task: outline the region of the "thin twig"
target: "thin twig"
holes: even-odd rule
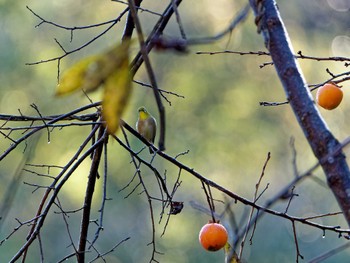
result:
[[[158,88],[158,86],[155,75],[152,68],[148,55],[146,44],[143,35],[141,24],[138,17],[136,8],[134,0],[128,0],[129,2],[130,11],[132,15],[138,35],[138,39],[140,44],[141,52],[144,61],[148,76],[152,86],[160,117],[160,127],[159,148],[160,152],[165,150],[165,127],[166,129],[165,122],[166,121],[165,114],[165,109],[162,102]]]
[[[245,232],[242,238],[241,242],[240,251],[238,257],[240,260],[242,257],[243,251],[246,239],[248,235],[248,233],[250,229],[251,224],[255,208],[253,207],[251,207],[251,211],[249,215],[247,224],[246,225]],[[261,182],[264,176],[267,165],[271,157],[271,155],[269,151],[268,154],[262,169],[262,171],[259,177],[258,181],[255,186],[255,190],[253,202],[256,203],[258,199],[261,195],[260,194],[258,198],[258,193]],[[252,237],[254,236],[251,236],[250,240],[252,241]],[[255,219],[255,226],[257,221]]]
[[[350,229],[342,229],[337,226],[328,226],[319,224],[305,219],[301,217],[297,217],[286,214],[284,212],[280,212],[270,209],[271,205],[275,203],[283,197],[290,188],[290,185],[294,185],[298,182],[308,177],[312,172],[314,170],[319,167],[320,163],[319,162],[313,166],[302,175],[304,176],[300,176],[292,182],[285,188],[280,191],[275,197],[269,201],[263,206],[249,200],[243,197],[208,179],[197,172],[193,169],[178,161],[164,152],[157,151],[157,155],[161,156],[164,159],[192,175],[201,181],[223,193],[231,198],[256,209],[272,215],[292,221],[293,220],[297,222],[317,228],[323,230],[327,230],[332,231],[338,233],[345,233],[350,234]],[[350,143],[350,137],[343,142],[341,147],[330,153],[319,161],[321,162],[325,161],[329,158],[338,153],[339,150]],[[128,131],[141,140],[143,139],[136,130],[123,121],[120,122]],[[122,147],[132,154],[137,158],[139,158],[132,150],[125,145],[116,137],[115,138]],[[265,213],[259,213],[259,218]],[[255,219],[251,221],[255,222]]]
[[[40,231],[51,207],[54,203],[57,196],[59,192],[71,175],[79,166],[94,150],[102,141],[98,141],[91,147],[79,158],[80,154],[91,139],[92,136],[96,131],[98,127],[96,127],[90,134],[80,147],[77,152],[68,163],[65,167],[56,178],[55,183],[54,181],[49,189],[45,192],[40,204],[35,218],[37,218],[32,226],[30,231],[27,236],[27,240],[23,246],[17,252],[13,257],[10,262],[15,262],[22,254],[24,259],[29,247],[36,238]],[[49,199],[49,194],[52,190],[53,192]],[[61,181],[56,185],[56,184],[59,179]]]
[[[100,216],[97,231],[96,230],[95,236],[88,249],[90,249],[94,244],[97,240],[101,231],[104,229],[103,224],[104,213],[105,207],[105,202],[108,200],[107,195],[107,182],[108,166],[107,149],[108,141],[108,137],[106,137],[103,148],[104,150],[104,166],[103,185],[103,195],[100,209],[99,210]]]
[[[299,256],[301,259],[305,259],[304,258],[300,253],[299,245],[298,243],[296,230],[295,223],[296,222],[292,221],[293,232],[294,240],[296,248],[296,263],[300,262],[299,261]]]

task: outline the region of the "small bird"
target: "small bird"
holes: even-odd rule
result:
[[[156,134],[157,124],[155,118],[147,111],[145,107],[140,107],[138,110],[139,115],[138,119],[136,123],[136,128],[139,133],[140,134],[149,142],[153,144],[155,139]],[[149,148],[151,155],[153,152],[152,148]]]

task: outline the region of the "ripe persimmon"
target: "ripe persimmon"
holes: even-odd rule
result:
[[[334,109],[339,106],[342,100],[343,96],[343,92],[339,86],[338,87],[335,83],[329,82],[331,83],[327,83],[318,89],[316,95],[316,100],[319,105],[323,108],[330,110]]]
[[[218,223],[208,223],[204,225],[200,231],[199,236],[199,241],[203,247],[205,249],[209,251],[216,251],[224,247],[227,242],[228,238],[228,234],[226,228],[222,225]]]

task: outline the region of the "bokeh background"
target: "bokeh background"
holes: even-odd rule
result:
[[[230,54],[200,55],[196,51],[265,51],[262,38],[257,32],[251,12],[246,21],[230,34],[212,44],[192,46],[186,55],[171,52],[151,53],[151,60],[160,88],[173,92],[185,98],[167,95],[171,105],[165,102],[167,118],[166,152],[173,156],[189,150],[178,159],[207,178],[251,200],[268,151],[272,159],[268,164],[262,186],[270,185],[260,202],[269,199],[294,178],[293,151],[290,142],[292,137],[295,142],[297,170],[301,173],[317,163],[288,105],[273,107],[261,107],[258,102],[283,102],[287,98],[272,66],[258,67],[271,60],[267,57],[250,55],[243,56]],[[67,27],[88,25],[114,19],[126,6],[122,4],[110,1],[12,1],[0,0],[0,113],[8,114],[38,115],[30,105],[34,103],[43,115],[61,114],[90,102],[80,93],[62,98],[53,97],[57,81],[57,62],[29,66],[25,64],[58,56],[63,52],[55,42],[55,38],[68,50],[78,47],[101,32],[102,28],[76,30],[70,42],[71,32],[43,23],[27,9],[26,5],[43,18]],[[148,203],[140,188],[128,196],[138,182],[133,182],[125,190],[119,191],[131,181],[135,171],[128,155],[116,142],[110,141],[109,149],[108,198],[104,219],[104,229],[96,246],[101,252],[107,251],[124,238],[131,238],[106,257],[106,262],[148,262],[151,255],[151,224]],[[301,50],[303,54],[317,57],[350,56],[350,2],[345,0],[296,0],[292,1],[277,1],[281,14],[289,33],[295,52]],[[189,174],[181,172],[181,185],[175,196],[177,200],[184,202],[184,211],[171,218],[165,234],[161,236],[165,223],[165,218],[159,223],[160,204],[154,203],[157,250],[165,254],[155,256],[159,262],[224,262],[223,251],[214,253],[203,250],[198,242],[198,231],[210,219],[209,215],[191,207],[190,200],[206,208],[206,199],[199,181]],[[291,222],[267,215],[258,223],[252,245],[246,244],[243,256],[248,262],[295,262],[295,247]],[[179,9],[184,29],[188,38],[213,36],[227,27],[231,19],[243,6],[246,1],[183,1]],[[53,131],[48,144],[47,132],[43,131],[27,162],[33,164],[65,165],[90,131],[89,127],[72,127]],[[333,195],[327,188],[322,170],[315,171],[316,180],[307,180],[294,189],[299,196],[294,198],[289,209],[289,214],[301,217],[339,211]],[[15,218],[25,221],[33,217],[44,190],[36,190],[22,182],[46,184],[49,180],[24,171],[17,183],[18,188],[7,217],[1,221],[0,240],[4,239],[18,224]],[[56,262],[73,251],[62,215],[51,212],[41,235],[46,262]],[[313,229],[302,225],[297,225],[299,248],[306,261],[345,242],[335,234]],[[82,205],[90,162],[85,162],[63,188],[59,198],[65,210],[79,209]],[[344,102],[334,111],[319,111],[336,137],[341,141],[350,135],[347,114],[350,108],[349,82],[344,84]],[[60,65],[62,72],[83,57],[101,52],[120,41],[125,18],[104,36],[84,49],[62,60]],[[298,60],[308,84],[322,83],[330,77],[325,69],[337,74],[349,70],[340,62],[318,62],[314,60]],[[156,104],[151,90],[135,84],[132,98],[123,119],[133,126],[137,119],[136,109],[143,104],[158,118]],[[23,158],[24,143],[0,163],[0,195],[1,201]],[[23,227],[0,246],[0,262],[7,262],[24,242],[29,227]],[[213,190],[214,198],[231,202],[231,208],[240,226],[245,222],[249,208],[228,200],[219,192]],[[175,181],[179,170],[157,156],[154,164],[162,174],[166,173],[169,185]],[[142,173],[152,195],[159,196],[158,186],[152,172],[142,166]],[[70,231],[76,243],[78,238],[81,213],[71,213],[69,217]],[[97,219],[102,196],[102,180],[98,180],[95,192],[92,219]],[[140,14],[145,34],[149,33],[158,17],[145,11]],[[169,2],[144,0],[143,7],[160,13]],[[179,37],[180,31],[174,17],[165,31],[166,36]],[[325,224],[347,226],[341,215],[316,221]],[[39,248],[36,244],[30,249],[27,262],[40,262]],[[323,262],[346,262],[350,252],[344,251]],[[149,82],[145,71],[142,67],[135,77],[138,81]],[[2,152],[9,147],[10,141],[1,136],[0,145]],[[130,141],[134,149],[141,149],[142,144],[130,136]],[[90,95],[93,101],[99,101],[102,94],[98,91]],[[229,217],[224,215],[220,221],[230,229]],[[275,204],[274,209],[284,211],[287,203]],[[223,212],[224,206],[218,202],[217,213]],[[93,226],[89,232],[92,240],[95,230]],[[151,158],[146,151],[141,155],[147,159]],[[58,172],[52,169],[52,175]]]

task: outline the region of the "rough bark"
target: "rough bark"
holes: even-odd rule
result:
[[[295,58],[288,34],[279,13],[275,0],[249,0],[256,17],[255,21],[258,27],[258,32],[261,32],[265,42],[266,47],[270,52],[274,65],[284,89],[288,100],[301,127],[315,155],[319,161],[327,178],[328,185],[332,190],[347,221],[350,226],[350,171],[341,145],[331,132],[324,121],[315,105],[314,101]]]

